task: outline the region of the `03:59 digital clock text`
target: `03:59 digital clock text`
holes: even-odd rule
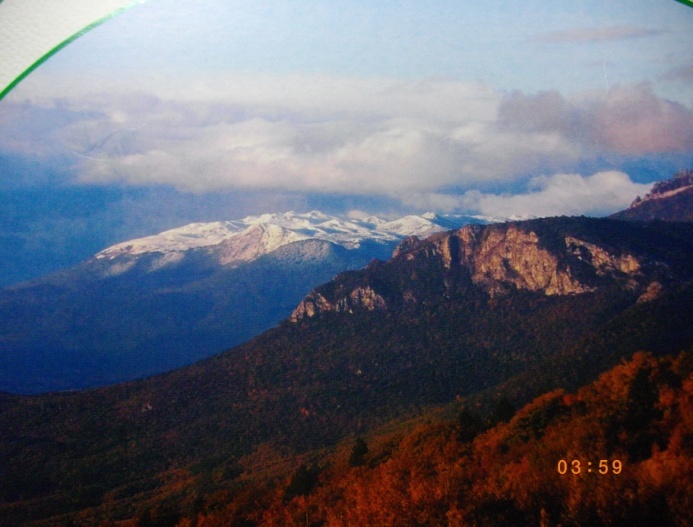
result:
[[[597,466],[593,469],[593,462],[587,462],[586,470],[583,466],[580,460],[573,460],[569,462],[563,459],[558,461],[557,468],[558,473],[562,475],[569,472],[576,475],[584,471],[588,473],[596,472],[600,474],[606,474],[611,473],[616,474],[620,474],[623,468],[623,465],[621,461],[617,459],[610,462],[607,460],[600,460]]]

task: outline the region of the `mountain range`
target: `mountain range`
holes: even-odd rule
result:
[[[547,425],[571,417],[574,431],[588,424],[584,439],[605,437],[592,453],[571,451],[570,438],[550,437],[561,456],[621,455],[627,464],[648,460],[676,439],[660,426],[630,441],[625,433],[646,422],[656,423],[675,400],[682,401],[693,336],[691,290],[693,248],[691,223],[563,217],[465,226],[418,238],[402,238],[389,259],[372,260],[363,268],[345,271],[304,295],[280,323],[243,344],[189,366],[157,376],[98,389],[36,396],[0,395],[0,525],[97,525],[106,520],[123,520],[125,525],[184,525],[182,518],[217,517],[211,525],[298,525],[325,504],[308,511],[306,499],[333,452],[362,436],[372,442],[396,430],[411,430],[415,423],[460,414],[461,436],[446,445],[469,452],[464,445],[481,430],[476,424],[506,422],[516,409],[538,397],[541,402],[520,413],[493,451],[500,457],[523,447],[521,433],[541,434]],[[678,362],[675,378],[640,358],[643,374],[625,388],[618,386],[623,373],[614,373],[588,404],[600,408],[599,398],[623,392],[623,401],[607,400],[600,406],[614,408],[614,419],[586,418],[586,404],[552,390],[576,390],[641,350],[663,357],[689,351]],[[500,525],[526,517],[558,516],[572,526],[576,517],[601,522],[604,514],[587,494],[582,504],[555,502],[544,513],[536,502],[529,512],[514,511],[515,498],[491,501],[493,511],[459,509],[460,522]],[[626,471],[622,479],[598,478],[584,491],[596,495],[663,495],[638,486],[637,480]],[[384,442],[369,462],[386,470],[400,447]],[[119,258],[134,258],[132,245],[123,256],[96,258],[102,269],[112,269]],[[471,482],[478,473],[479,458],[473,456],[462,469]],[[680,497],[691,482],[679,477],[668,493]],[[523,459],[525,476],[536,482],[544,476],[532,475],[532,459]],[[678,444],[686,444],[689,425],[679,421]],[[675,512],[647,503],[660,517],[675,518]],[[433,510],[423,508],[420,524],[431,525]],[[316,525],[342,525],[336,517],[323,516]],[[664,386],[656,396],[648,390],[650,377]],[[539,459],[543,472],[558,460]],[[138,260],[123,275],[153,260]],[[437,475],[443,467],[419,467]],[[289,523],[292,510],[304,511]]]
[[[192,224],[151,236],[110,246],[76,267],[0,290],[0,391],[36,393],[104,385],[158,373],[186,365],[243,342],[282,321],[312,288],[342,271],[361,268],[374,258],[388,259],[397,243],[409,236],[425,236],[472,222],[487,222],[487,218],[428,214],[407,216],[389,221],[374,216],[357,218],[331,216],[316,211],[305,213],[264,214],[233,221]]]

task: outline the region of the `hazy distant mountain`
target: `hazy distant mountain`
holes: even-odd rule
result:
[[[307,292],[344,270],[361,268],[374,258],[387,259],[398,242],[410,235],[424,236],[484,219],[458,216],[409,216],[389,221],[375,217],[353,218],[331,216],[315,211],[308,213],[269,214],[232,221],[194,224],[111,246],[76,267],[0,290],[0,390],[23,393],[71,389],[107,384],[161,372],[190,363],[240,343],[277,323],[288,315]]]
[[[638,197],[628,209],[613,214],[611,218],[635,221],[650,221],[655,220],[692,222],[693,218],[693,170],[682,170],[671,179],[658,182],[654,184],[650,192],[642,198]]]
[[[241,494],[255,462],[267,478],[276,474],[275,460],[324,448],[459,398],[470,398],[481,406],[503,395],[518,405],[557,387],[579,387],[639,349],[671,354],[691,346],[693,224],[655,222],[651,224],[587,218],[552,218],[468,227],[431,236],[425,240],[406,239],[392,259],[341,274],[315,289],[301,301],[290,319],[234,349],[185,368],[145,380],[89,391],[32,397],[0,396],[0,515],[11,526],[31,516],[36,520],[83,509],[85,518],[131,519],[145,502],[180,506],[197,498],[201,505],[217,503],[206,498],[219,487],[230,489],[223,496]]]

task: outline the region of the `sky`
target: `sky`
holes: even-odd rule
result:
[[[77,263],[111,244],[197,221],[235,219],[251,214],[319,209],[329,213],[365,212],[389,216],[427,212],[494,216],[605,215],[624,208],[654,182],[693,165],[693,9],[675,0],[510,0],[506,2],[389,0],[195,1],[148,0],[83,35],[54,55],[0,100],[0,256],[5,263],[0,286]]]

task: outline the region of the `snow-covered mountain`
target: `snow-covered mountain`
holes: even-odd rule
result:
[[[131,268],[122,259],[132,262],[132,258],[144,255],[155,256],[155,261],[151,265],[152,270],[179,262],[188,251],[198,251],[213,257],[219,264],[234,266],[270,253],[282,246],[309,239],[329,242],[350,249],[359,249],[365,241],[389,245],[410,236],[423,238],[435,233],[460,227],[470,223],[488,223],[487,218],[466,216],[442,216],[431,213],[420,215],[410,215],[392,220],[371,216],[362,218],[328,215],[316,210],[306,213],[287,212],[251,216],[238,220],[203,223],[194,223],[153,235],[116,244],[98,253],[95,258],[99,260],[117,260],[117,264],[111,268],[111,273],[117,274]]]
[[[193,224],[109,247],[76,267],[0,290],[0,311],[9,315],[0,318],[0,390],[25,393],[80,388],[128,380],[185,365],[245,341],[285,319],[308,292],[343,271],[361,269],[374,259],[387,260],[401,240],[410,236],[422,237],[473,222],[482,223],[484,219],[427,214],[394,219],[337,217],[315,211],[306,213],[265,214],[232,221]]]

